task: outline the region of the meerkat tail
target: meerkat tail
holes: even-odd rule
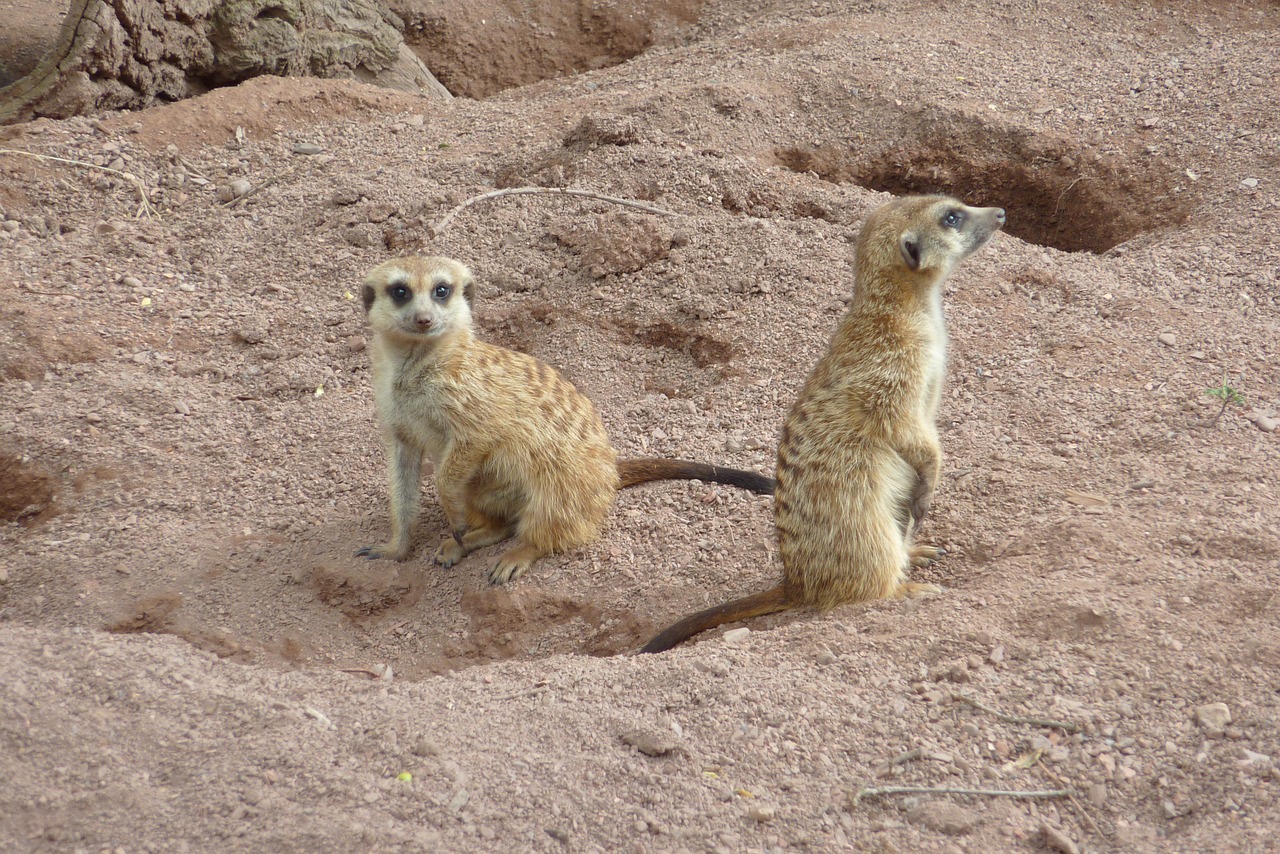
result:
[[[766,591],[730,601],[693,614],[668,627],[657,635],[642,649],[641,653],[659,653],[670,649],[695,635],[723,624],[787,610],[795,606],[788,600],[783,586],[779,585]]]
[[[684,460],[656,458],[637,458],[618,461],[617,466],[622,489],[648,482],[662,480],[699,480],[743,488],[758,494],[769,495],[773,494],[775,486],[774,478],[759,473]]]

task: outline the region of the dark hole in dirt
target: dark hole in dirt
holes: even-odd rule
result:
[[[973,206],[1003,206],[1008,212],[1007,232],[1023,240],[1065,251],[1102,253],[1145,232],[1183,221],[1186,203],[1175,204],[1168,197],[1172,181],[1153,170],[1133,171],[1111,164],[1094,165],[1086,171],[1076,167],[1079,158],[1057,151],[998,151],[999,146],[986,144],[978,148],[932,143],[898,147],[868,160],[858,159],[853,151],[834,145],[805,148],[783,148],[774,152],[779,163],[792,171],[814,174],[833,183],[852,183],[897,195],[939,193],[954,195]]]
[[[16,521],[28,524],[45,517],[54,502],[54,479],[44,470],[33,463],[25,463],[15,455],[0,450],[0,522]]]
[[[646,326],[637,326],[617,322],[617,326],[632,335],[634,339],[650,347],[660,347],[687,355],[701,368],[729,363],[738,353],[733,345],[708,336],[678,328],[665,320]]]
[[[641,0],[624,4],[589,4],[559,1],[532,4],[521,0],[506,0],[477,4],[455,4],[447,14],[427,12],[407,0],[391,0],[390,9],[404,21],[404,41],[454,95],[482,99],[509,88],[617,65],[645,52],[654,45],[681,39],[683,31],[698,20],[703,0]]]

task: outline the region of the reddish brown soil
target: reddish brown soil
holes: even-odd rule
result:
[[[651,5],[650,33],[588,72],[440,105],[351,83],[265,79],[147,112],[5,128],[1,147],[92,163],[138,176],[156,216],[140,215],[139,188],[116,173],[0,153],[0,851],[464,850],[611,851],[1269,851],[1280,823],[1280,486],[1280,321],[1277,246],[1280,239],[1280,6],[1273,2],[803,3],[787,0]],[[941,420],[946,475],[923,534],[949,555],[916,577],[946,586],[944,597],[758,620],[730,643],[720,630],[662,657],[625,655],[676,616],[777,581],[770,500],[704,484],[657,484],[624,492],[599,543],[542,561],[509,589],[484,585],[491,547],[444,571],[427,560],[445,525],[428,478],[413,560],[398,565],[353,557],[388,531],[383,450],[374,415],[357,282],[382,259],[418,248],[463,259],[476,270],[481,334],[554,363],[597,404],[619,449],[771,470],[777,429],[853,289],[851,246],[864,215],[894,192],[940,190],[1009,209],[1009,230],[966,264],[946,288],[952,348]],[[537,42],[560,59],[505,76],[483,63],[470,92],[582,68],[583,14],[625,18],[622,4],[569,4],[541,13]],[[458,82],[489,37],[487,8],[512,40],[524,5],[438,4],[461,64],[441,78]],[[476,205],[435,238],[429,227],[471,195],[519,185],[585,188],[677,211],[666,219],[583,199],[521,195]],[[911,793],[852,799],[862,786],[1072,790],[1070,799]],[[1020,718],[1058,719],[1076,730],[1008,720],[953,698],[959,693]],[[1205,390],[1227,384],[1245,397],[1227,408]],[[232,205],[218,199],[238,179],[252,192]]]

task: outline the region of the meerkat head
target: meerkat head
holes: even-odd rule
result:
[[[475,289],[471,272],[462,264],[449,258],[410,256],[384,262],[369,273],[362,286],[362,302],[375,333],[412,343],[433,340],[471,327],[470,307]]]
[[[909,196],[892,201],[873,211],[864,225],[858,242],[859,269],[864,269],[864,257],[872,269],[899,268],[910,274],[918,274],[923,281],[935,284],[945,278],[957,264],[985,244],[1005,224],[1005,209],[993,207],[974,208],[948,196]]]

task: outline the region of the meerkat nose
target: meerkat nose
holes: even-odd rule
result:
[[[432,317],[428,314],[416,314],[414,317],[414,324],[420,329],[425,330],[430,328],[433,322]]]
[[[996,219],[999,223],[1004,224],[1006,220],[1006,211],[1002,208],[997,208],[994,215]]]

